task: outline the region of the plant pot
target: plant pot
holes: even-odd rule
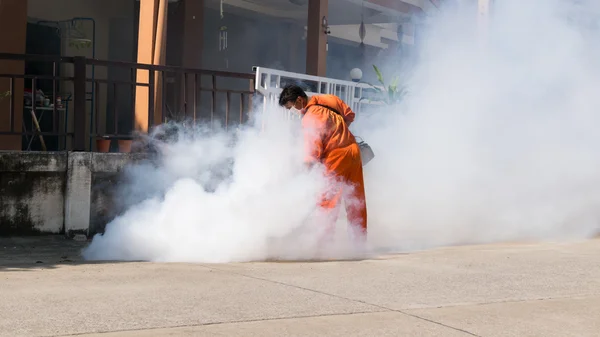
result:
[[[132,140],[118,140],[118,142],[119,152],[124,153],[129,153],[131,152]]]
[[[99,152],[108,153],[110,148],[111,142],[111,140],[109,139],[103,138],[100,138],[96,139],[96,151]]]

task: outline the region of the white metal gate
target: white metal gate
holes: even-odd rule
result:
[[[294,116],[278,105],[278,99],[284,85],[291,83],[295,83],[305,87],[306,94],[310,97],[316,94],[332,94],[338,96],[348,104],[356,114],[360,113],[363,104],[380,105],[381,103],[368,100],[375,91],[371,85],[364,83],[340,80],[302,74],[260,67],[255,67],[255,91],[262,95],[262,108],[265,115],[269,112],[276,112],[289,118],[293,118]]]

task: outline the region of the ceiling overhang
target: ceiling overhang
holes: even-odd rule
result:
[[[330,8],[330,15],[337,12],[344,13],[349,10],[348,3],[354,4],[358,9],[363,8],[368,12],[374,12],[378,13],[382,16],[388,17],[388,22],[390,17],[405,17],[415,15],[421,15],[437,9],[439,0],[330,0],[329,4]],[[224,0],[224,7],[229,8],[234,7],[263,14],[265,15],[294,20],[303,20],[307,18],[308,0]],[[218,8],[221,0],[207,0],[207,6],[214,8]],[[349,24],[346,22],[332,22],[332,24]],[[342,11],[337,10],[339,7]]]
[[[364,43],[368,45],[380,48],[387,48],[390,43],[400,43],[411,44],[413,40],[411,22],[437,8],[430,0],[329,0],[329,12],[328,19],[332,38],[346,40],[350,43],[360,43],[358,31],[361,20],[364,21],[367,31]],[[297,22],[305,26],[308,13],[308,0],[225,0],[224,5],[225,16],[229,13],[241,15],[264,15]],[[207,0],[206,5],[214,9],[220,10],[220,0]],[[398,38],[398,23],[405,26],[404,35]]]

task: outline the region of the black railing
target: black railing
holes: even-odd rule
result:
[[[34,137],[38,137],[42,148],[46,150],[46,143],[43,137],[51,137],[56,142],[61,139],[66,141],[66,137],[73,136],[73,133],[60,130],[59,119],[55,117],[62,108],[57,104],[44,106],[43,102],[38,102],[36,93],[40,82],[51,82],[52,91],[57,92],[57,82],[64,82],[73,81],[73,77],[63,77],[58,75],[59,63],[72,61],[68,58],[51,58],[35,55],[0,54],[0,60],[14,62],[15,66],[25,70],[25,63],[52,63],[52,75],[47,75],[19,74],[0,74],[0,80],[8,78],[8,91],[0,93],[0,113],[5,121],[8,117],[9,125],[0,125],[0,135],[19,135],[25,138],[23,143],[31,145]],[[47,122],[44,115],[51,112],[51,127],[42,132],[39,122]],[[18,115],[15,109],[22,107],[22,112]],[[22,97],[20,102],[16,101],[17,94]],[[9,101],[7,114],[5,98]],[[20,64],[19,61],[26,61]]]
[[[28,150],[34,142],[44,150],[48,150],[45,138],[51,138],[53,142],[50,150],[93,150],[93,139],[97,137],[122,138],[129,137],[135,129],[149,129],[158,124],[173,120],[187,120],[212,126],[219,124],[225,128],[245,122],[251,109],[254,86],[254,74],[225,72],[124,62],[98,60],[81,57],[59,57],[0,53],[0,62],[23,62],[16,67],[25,67],[25,74],[0,74],[0,81],[7,81],[9,89],[6,93],[0,92],[0,117],[8,115],[9,125],[0,125],[0,135],[23,136],[23,147]],[[42,67],[30,66],[45,64],[46,73],[51,69],[52,74],[41,74],[30,73],[30,68],[39,72]],[[40,87],[51,94],[38,97],[36,93]],[[142,89],[147,90],[147,95],[135,96]],[[60,76],[61,72],[72,73],[72,76]],[[147,115],[147,125],[141,125],[140,119],[145,120]],[[44,119],[44,113],[51,113],[51,118]],[[72,87],[72,91],[65,91],[64,87]],[[159,104],[155,103],[157,97],[161,97]],[[1,102],[7,98],[10,103]]]

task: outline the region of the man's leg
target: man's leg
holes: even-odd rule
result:
[[[342,196],[343,191],[341,187],[336,186],[332,186],[322,197],[320,204],[320,209],[323,213],[324,217],[325,228],[323,228],[323,234],[321,240],[321,245],[328,244],[332,243],[334,239],[335,233],[335,226],[339,215],[340,203]],[[336,183],[331,185],[337,185]]]
[[[348,190],[345,194],[345,203],[348,220],[353,235],[359,242],[363,243],[366,241],[367,233],[367,215],[366,200],[362,166],[359,162],[347,175]]]

